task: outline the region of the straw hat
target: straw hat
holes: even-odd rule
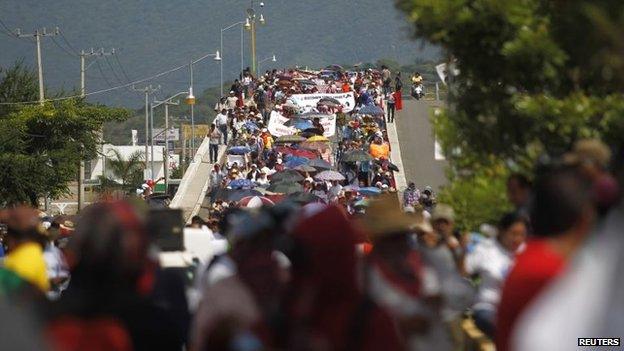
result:
[[[444,204],[438,204],[435,208],[433,212],[431,220],[434,222],[441,219],[446,220],[450,222],[454,222],[455,216],[454,210],[451,206]]]
[[[387,236],[412,230],[418,224],[419,220],[418,216],[404,213],[401,209],[397,196],[390,194],[384,194],[370,202],[365,215],[362,220],[362,225],[370,234],[372,240],[380,239]]]
[[[604,169],[608,168],[611,158],[611,150],[601,141],[597,139],[583,139],[578,141],[574,144],[572,152],[567,153],[564,157],[565,162],[572,164],[587,162],[595,164],[595,165]]]

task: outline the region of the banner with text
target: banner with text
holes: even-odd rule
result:
[[[286,135],[291,135],[297,133],[298,129],[284,125],[289,121],[289,118],[285,117],[276,111],[272,111],[269,121],[268,128],[269,132],[275,137],[278,137]],[[333,114],[326,117],[320,118],[320,122],[324,129],[324,136],[329,138],[335,135],[336,131],[336,116]]]
[[[352,111],[355,105],[355,100],[353,92],[346,93],[339,93],[331,94],[327,93],[319,94],[295,94],[290,97],[293,103],[307,111],[311,109],[316,107],[319,101],[324,98],[332,98],[338,100],[343,107],[343,112],[348,112]]]

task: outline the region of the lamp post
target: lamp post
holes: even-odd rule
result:
[[[241,59],[241,75],[244,68],[244,50],[243,46],[245,22],[240,21],[224,28],[221,28],[220,33],[220,51],[223,56],[223,33],[227,30],[232,28],[238,25],[241,25],[241,34],[240,39],[241,53],[240,51]],[[224,94],[223,87],[223,60],[221,60],[220,67],[220,92],[222,98]]]
[[[258,62],[258,71],[260,71],[260,65],[264,62],[271,60],[271,62],[277,62],[276,56],[274,53],[272,56],[261,60],[261,61]]]
[[[163,160],[165,183],[165,194],[168,190],[169,174],[168,170],[169,162],[169,156],[168,133],[169,122],[168,107],[170,105],[178,105],[178,102],[172,102],[173,99],[183,94],[187,94],[186,100],[194,99],[191,92],[181,91],[164,100],[160,101],[155,101],[150,104],[150,108],[152,112],[152,118],[153,116],[153,109],[161,105],[165,105],[165,128],[164,132],[165,144],[165,151],[163,154]],[[152,175],[154,178],[154,159],[153,130],[152,128],[151,145],[151,150],[152,156],[151,163]]]
[[[265,18],[261,13],[258,17],[254,8],[254,0],[251,0],[250,7],[246,10],[247,16],[244,27],[249,30],[251,35],[251,57],[252,65],[251,69],[253,73],[257,76],[257,67],[256,44],[256,21],[263,25],[266,23]],[[260,7],[264,7],[264,3],[260,1]]]
[[[193,94],[193,65],[209,57],[214,57],[214,61],[222,61],[222,59],[219,50],[214,54],[207,54],[203,56],[196,60],[191,60],[189,64],[190,82],[189,90],[188,92],[189,94],[186,99],[186,103],[191,106],[191,132],[192,136],[191,140],[192,156],[193,158],[195,154],[195,130],[194,111],[194,107],[196,100]]]

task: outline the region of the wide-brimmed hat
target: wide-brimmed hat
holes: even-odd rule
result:
[[[606,144],[597,139],[582,139],[575,143],[572,151],[564,155],[564,162],[571,164],[577,164],[589,162],[604,169],[607,169],[611,160],[611,151]]]
[[[442,220],[446,220],[450,222],[454,222],[455,216],[454,210],[451,206],[444,204],[437,204],[434,210],[431,218],[432,222],[442,219]]]
[[[419,223],[419,217],[412,214],[406,214],[401,208],[396,194],[383,194],[370,202],[365,215],[361,221],[362,226],[367,230],[372,241],[395,234],[404,233],[412,230]]]

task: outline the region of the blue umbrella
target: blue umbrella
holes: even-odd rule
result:
[[[384,111],[380,107],[373,105],[369,105],[361,108],[358,112],[358,114],[369,115],[384,115]]]
[[[251,188],[255,186],[255,183],[250,180],[246,179],[236,179],[231,181],[228,185],[231,189],[236,189]]]
[[[302,165],[306,165],[309,163],[309,159],[302,157],[290,156],[285,163],[286,168],[294,168]]]
[[[254,122],[248,121],[244,123],[244,127],[250,131],[259,130],[259,128]]]
[[[242,155],[251,152],[251,151],[248,147],[244,146],[235,146],[228,149],[228,154],[237,155]]]
[[[303,120],[296,123],[295,123],[294,127],[300,130],[305,130],[313,127],[313,123],[309,120]]]
[[[363,195],[368,196],[375,196],[381,194],[381,190],[379,188],[375,187],[363,187],[365,188],[360,188],[358,192]]]

